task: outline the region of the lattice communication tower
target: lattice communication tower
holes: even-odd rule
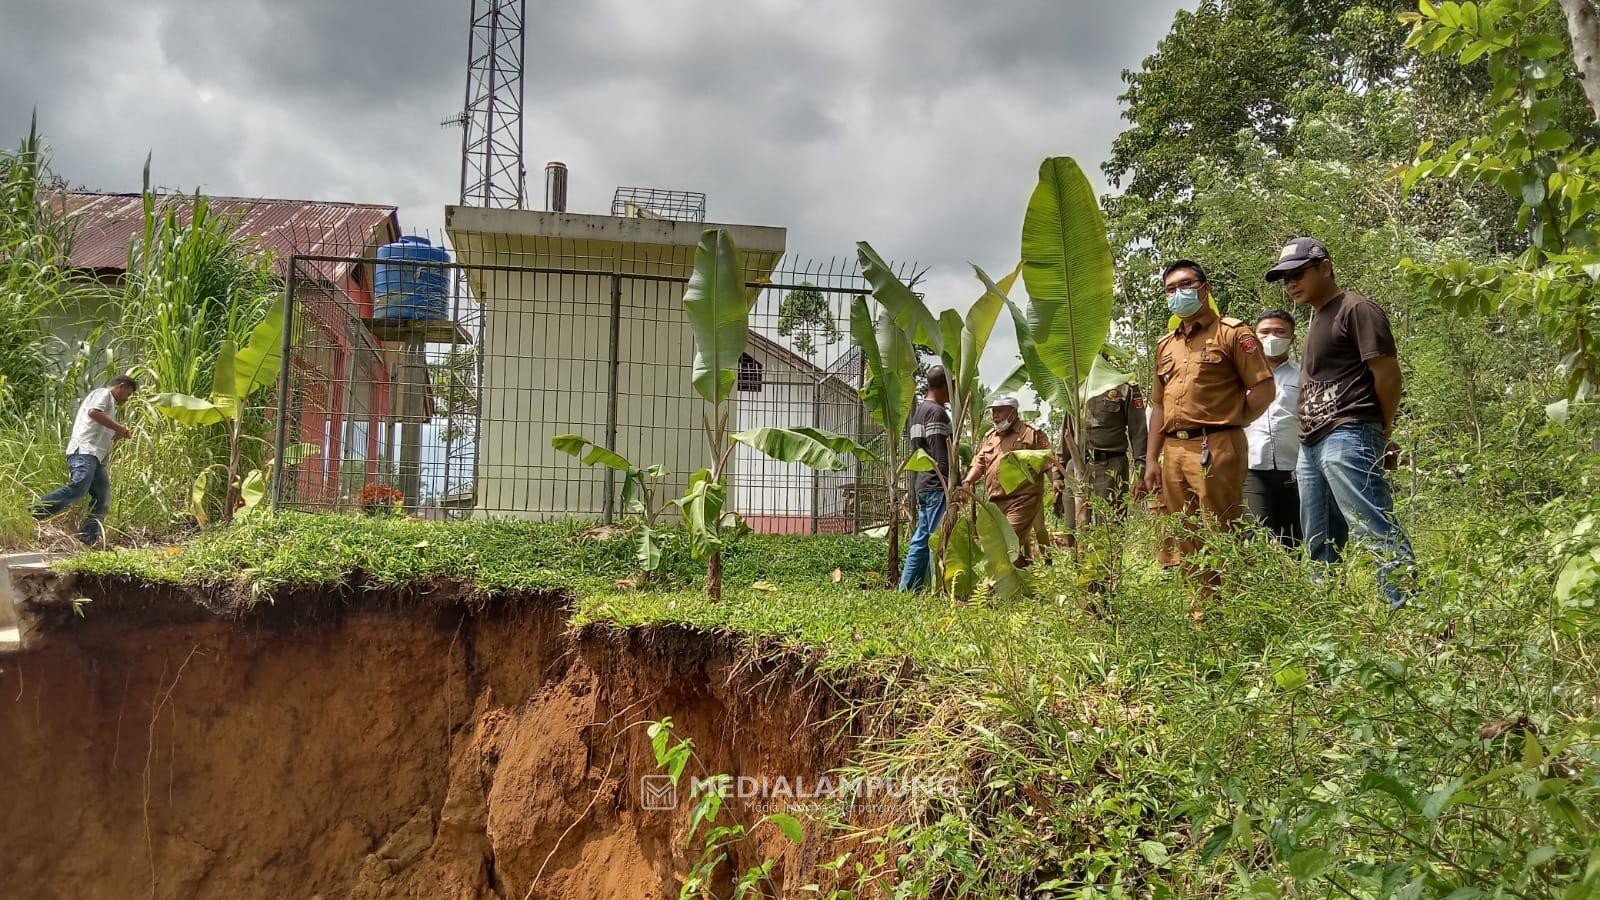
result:
[[[463,131],[460,204],[496,208],[526,208],[526,197],[523,149],[524,76],[526,0],[472,0],[465,105],[462,112],[442,124],[460,126]]]

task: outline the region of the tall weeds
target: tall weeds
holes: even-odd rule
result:
[[[143,227],[130,246],[126,276],[112,287],[71,268],[70,255],[75,225],[65,208],[61,183],[49,173],[47,148],[34,129],[15,151],[0,152],[0,322],[0,481],[0,545],[22,545],[34,539],[27,503],[65,477],[64,448],[80,398],[121,370],[139,378],[145,397],[160,390],[209,395],[218,349],[224,339],[243,340],[278,291],[268,252],[233,234],[237,223],[214,211],[206,197],[165,198],[150,191],[147,164]],[[182,521],[195,473],[226,456],[228,441],[224,429],[181,429],[153,414],[137,399],[118,413],[135,434],[114,449],[112,532],[164,532]],[[266,426],[257,417],[248,422],[253,437],[246,457],[257,459]],[[73,309],[110,309],[105,321],[70,323]],[[88,326],[88,339],[70,346],[55,333],[71,325]]]
[[[0,320],[6,324],[0,330],[0,418],[27,414],[46,398],[53,380],[51,369],[60,356],[61,343],[52,336],[49,324],[81,297],[96,290],[96,286],[74,278],[66,262],[72,236],[70,222],[59,204],[48,197],[51,185],[46,148],[33,126],[16,151],[0,152]]]

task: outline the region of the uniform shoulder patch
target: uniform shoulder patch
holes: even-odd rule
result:
[[[1252,353],[1257,352],[1260,348],[1259,342],[1255,335],[1248,332],[1240,335],[1239,340],[1239,345],[1242,350],[1247,353]]]
[[[1222,323],[1234,327],[1244,327],[1245,323],[1241,320],[1237,318],[1229,316],[1224,316],[1220,318]]]
[[[1137,395],[1132,398],[1132,405],[1134,409],[1141,410],[1145,408],[1145,401],[1143,397]]]

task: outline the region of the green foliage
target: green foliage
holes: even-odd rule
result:
[[[1094,358],[1106,341],[1113,307],[1113,274],[1112,257],[1101,212],[1087,180],[1077,163],[1069,157],[1052,157],[1041,163],[1039,182],[1029,202],[1021,231],[1022,277],[1029,295],[1029,325],[1039,361],[1071,391],[1085,379]]]
[[[1037,478],[1051,464],[1056,451],[1049,449],[1040,450],[1015,450],[1007,453],[1000,459],[998,477],[1002,489],[1008,493],[1014,491],[1024,483]]]
[[[246,441],[262,439],[247,433],[244,426],[248,402],[253,395],[275,384],[282,366],[283,300],[268,306],[261,320],[250,331],[250,343],[236,351],[232,341],[224,339],[216,355],[216,369],[210,381],[213,387],[209,399],[172,392],[159,393],[150,400],[153,410],[185,427],[196,428],[226,423],[229,445],[228,462],[203,469],[191,489],[191,512],[202,525],[207,522],[206,489],[211,469],[221,469],[227,489],[223,505],[224,521],[233,518],[237,499],[240,511],[249,516],[265,496],[267,471],[261,468],[240,471]]]
[[[872,287],[872,294],[896,325],[913,343],[927,346],[937,353],[943,349],[943,336],[937,319],[929,310],[921,298],[896,276],[879,254],[866,241],[857,243],[858,258],[863,276]]]
[[[51,371],[58,362],[58,343],[50,332],[51,319],[64,316],[67,310],[94,293],[65,264],[72,237],[70,219],[58,200],[51,199],[48,192],[58,188],[48,168],[48,153],[34,121],[17,150],[0,152],[0,319],[6,323],[0,334],[0,419],[29,414],[51,398]]]
[[[736,379],[738,362],[747,342],[750,296],[747,292],[735,245],[726,229],[709,229],[704,232],[696,249],[694,267],[681,301],[695,341],[696,353],[691,381],[695,389],[707,403],[717,408],[730,397]]]
[[[622,504],[627,513],[641,516],[637,560],[646,580],[661,566],[661,545],[656,522],[666,503],[660,493],[662,480],[670,472],[661,466],[638,467],[619,454],[576,434],[562,434],[551,437],[553,449],[578,458],[585,466],[602,465],[622,473],[624,479],[621,496]]]
[[[814,357],[820,340],[830,346],[838,342],[842,334],[828,301],[808,280],[798,288],[787,292],[780,303],[777,330],[780,336],[793,338],[795,349],[807,357]]]
[[[696,780],[685,849],[694,849],[699,838],[700,850],[695,862],[680,878],[680,900],[715,897],[713,890],[719,880],[718,872],[726,863],[731,867],[730,851],[763,825],[770,823],[790,842],[798,844],[804,841],[804,827],[792,816],[782,812],[763,815],[749,829],[737,822],[721,822],[725,796],[734,782],[732,776],[722,773]],[[685,766],[694,757],[691,741],[673,739],[673,721],[668,717],[650,724],[647,729],[657,764],[663,768],[675,789],[680,785]],[[778,897],[778,887],[770,875],[777,858],[767,857],[734,876],[732,898]]]
[[[810,427],[784,428],[761,426],[730,435],[731,440],[748,446],[777,461],[788,463],[800,463],[819,471],[838,471],[845,468],[845,463],[840,457],[840,453],[852,453],[867,459],[876,458],[868,450],[849,438]]]
[[[1498,186],[1519,204],[1516,223],[1527,232],[1528,248],[1518,257],[1493,259],[1477,266],[1459,258],[1437,265],[1409,263],[1409,269],[1434,299],[1460,311],[1503,312],[1534,317],[1559,349],[1569,399],[1586,401],[1600,385],[1600,307],[1594,300],[1600,277],[1600,245],[1594,234],[1600,222],[1600,147],[1576,139],[1567,119],[1572,103],[1572,61],[1556,21],[1542,14],[1549,0],[1492,0],[1483,4],[1423,3],[1409,18],[1414,28],[1407,44],[1429,54],[1456,57],[1463,65],[1485,59],[1494,85],[1488,99],[1494,108],[1486,133],[1462,138],[1436,154],[1432,142],[1424,142],[1401,181],[1408,191],[1424,178],[1447,177]]]

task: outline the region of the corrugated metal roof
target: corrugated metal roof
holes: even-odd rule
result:
[[[378,238],[379,245],[400,236],[396,206],[279,199],[210,196],[206,198],[213,213],[235,223],[234,234],[255,240],[273,251],[275,266],[280,272],[294,253],[358,256]],[[143,195],[78,191],[64,194],[66,211],[73,220],[76,234],[69,260],[74,268],[121,271],[127,267],[129,244],[143,231]],[[157,201],[163,209],[175,205],[179,218],[187,221],[193,197],[179,194],[161,194]]]

